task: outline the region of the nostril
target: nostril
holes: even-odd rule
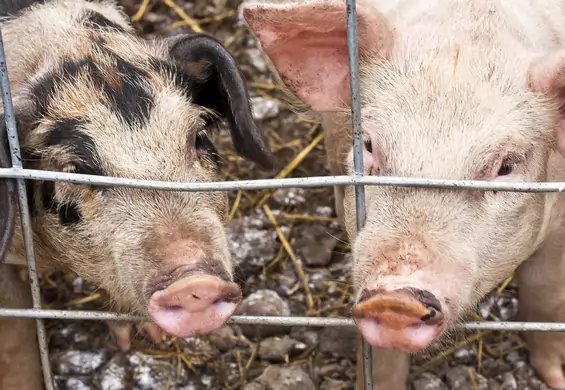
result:
[[[201,298],[195,294],[193,293],[192,292],[192,297],[195,299],[200,300]]]
[[[423,316],[422,316],[420,320],[423,322],[425,322],[432,319],[436,317],[437,312],[433,309],[429,309],[429,313]]]
[[[372,290],[364,289],[361,294],[360,296],[359,303],[366,301],[382,292],[382,290]]]
[[[427,319],[422,318],[422,321],[425,321],[434,317],[438,313],[442,313],[441,304],[437,298],[431,293],[427,291],[415,288],[409,287],[404,289],[409,292],[419,301],[424,305],[429,308],[430,312],[427,314],[431,317],[423,316]]]
[[[167,306],[163,306],[163,310],[164,309],[171,312],[180,311],[184,310],[183,309],[181,306],[175,305],[171,305]]]

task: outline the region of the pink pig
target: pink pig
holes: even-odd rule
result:
[[[404,0],[360,0],[357,5],[362,115],[365,145],[365,175],[508,181],[565,181],[565,118],[562,109],[565,98],[565,1],[540,0]],[[335,188],[337,211],[354,247],[353,278],[357,301],[352,313],[362,335],[374,348],[375,390],[404,389],[410,354],[441,344],[443,338],[488,292],[516,269],[520,288],[520,317],[529,321],[565,321],[564,199],[556,194],[401,188],[366,186],[366,225],[357,235],[354,187]],[[242,6],[243,16],[290,91],[323,120],[329,164],[334,175],[353,174],[352,140],[345,1],[312,0],[287,2],[247,2]],[[565,389],[565,336],[558,333],[526,333],[532,366],[551,387]]]

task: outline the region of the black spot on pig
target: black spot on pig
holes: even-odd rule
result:
[[[85,19],[84,17],[83,24],[87,27],[96,29],[101,28],[114,29],[121,32],[125,32],[124,28],[118,24],[110,20],[101,14],[94,11],[90,11],[85,14]]]
[[[55,213],[57,209],[55,201],[55,187],[54,182],[50,181],[46,181],[41,184],[41,199],[43,208],[46,212]]]
[[[104,55],[111,56],[114,67],[106,69],[99,65],[91,58],[67,61],[42,77],[34,86],[32,91],[39,114],[49,117],[49,108],[51,104],[56,104],[57,94],[60,90],[61,85],[66,84],[71,86],[78,77],[83,77],[90,81],[93,89],[100,91],[103,98],[103,103],[129,126],[139,125],[148,120],[150,112],[155,103],[149,88],[149,82],[147,73],[120,57],[108,51]]]
[[[74,118],[68,118],[57,121],[54,126],[47,134],[45,141],[45,147],[64,147],[70,154],[70,160],[67,162],[73,165],[75,173],[94,175],[106,175],[106,174],[101,164],[94,140],[80,128],[86,124],[85,120]]]
[[[118,75],[121,79],[121,85],[110,89],[110,95],[108,97],[113,107],[125,121],[130,126],[141,121],[147,121],[151,110],[155,104],[154,98],[148,89],[148,77],[147,73],[122,59],[116,56],[116,66]]]

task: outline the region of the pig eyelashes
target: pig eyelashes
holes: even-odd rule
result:
[[[507,162],[505,162],[503,161],[498,170],[497,176],[506,176],[512,173],[513,169],[513,165]]]
[[[369,153],[373,153],[373,149],[372,142],[371,140],[366,140],[365,142],[364,140],[364,145],[367,150]]]
[[[201,158],[209,156],[213,161],[215,165],[219,165],[221,163],[221,159],[217,150],[212,142],[208,137],[204,131],[200,131],[196,136],[195,145],[197,156]]]
[[[516,165],[524,161],[527,157],[527,153],[511,152],[505,155],[501,158],[498,166],[496,167],[494,172],[496,175],[495,177],[503,176],[507,176],[511,174],[515,171]]]

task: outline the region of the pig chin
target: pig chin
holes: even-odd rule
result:
[[[238,285],[234,283],[224,275],[217,275],[211,272],[196,271],[190,266],[184,266],[160,279],[165,282],[160,283],[149,292],[149,298],[147,306],[147,313],[154,323],[167,333],[175,337],[190,337],[209,333],[224,325],[234,313],[242,298],[242,293]]]

